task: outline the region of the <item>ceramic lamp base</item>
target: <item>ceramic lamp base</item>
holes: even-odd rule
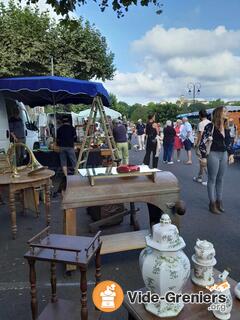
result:
[[[218,319],[223,320],[227,320],[231,318],[231,314],[230,313],[226,314],[222,314],[216,311],[213,311],[214,316]]]
[[[170,303],[163,302],[159,303],[149,303],[145,304],[145,309],[149,312],[161,318],[162,317],[174,317],[178,315],[181,311],[183,309],[184,305],[183,303]]]

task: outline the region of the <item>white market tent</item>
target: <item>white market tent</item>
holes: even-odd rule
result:
[[[104,107],[105,112],[108,117],[109,115],[112,119],[116,119],[118,118],[123,116],[118,112],[114,110],[107,107]],[[79,112],[78,116],[81,118],[87,118],[90,114],[90,109],[91,111],[90,107],[89,109],[84,110],[80,112]],[[100,118],[100,115],[98,111],[97,116],[97,118]]]

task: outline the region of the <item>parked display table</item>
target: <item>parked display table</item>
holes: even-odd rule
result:
[[[16,215],[15,192],[31,189],[33,192],[35,188],[43,187],[45,192],[45,203],[46,221],[46,225],[50,225],[50,195],[51,177],[55,174],[52,170],[45,169],[34,174],[30,176],[27,174],[30,172],[30,168],[20,172],[18,177],[12,177],[10,173],[2,174],[0,176],[0,186],[8,189],[9,200],[9,204],[11,220],[12,236],[14,240],[16,238],[17,230]]]
[[[125,295],[124,301],[124,305],[128,312],[128,320],[170,320],[168,319],[177,320],[212,320],[216,319],[213,314],[213,313],[207,310],[208,306],[207,304],[185,304],[184,308],[177,317],[165,318],[160,318],[146,311],[144,305],[135,303],[136,304],[130,304],[128,297]],[[237,282],[229,277],[227,279],[230,284],[233,300],[233,307],[231,313],[231,320],[240,320],[240,301],[236,299],[234,295],[233,290]],[[192,283],[191,279],[189,279],[186,286],[183,290],[184,293],[196,293],[200,291],[207,292],[211,292],[206,289],[200,287]],[[143,288],[136,291],[141,291],[145,292],[147,288]],[[215,271],[216,273],[220,273],[216,270]]]
[[[154,181],[150,178],[146,176],[117,177],[113,179],[104,178],[95,182],[95,186],[90,185],[88,177],[83,177],[79,175],[71,176],[67,176],[67,187],[63,197],[62,205],[64,210],[64,233],[68,235],[77,235],[77,227],[76,220],[77,208],[122,203],[132,203],[132,208],[135,201],[136,202],[143,202],[152,204],[159,208],[170,215],[173,222],[177,225],[179,224],[179,215],[173,212],[172,208],[179,199],[179,191],[180,191],[177,179],[172,173],[164,171],[156,172]],[[105,245],[104,254],[116,252],[119,252],[119,244],[122,252],[123,251],[135,249],[140,247],[134,242],[133,248],[131,245],[131,241],[125,242],[125,246],[121,246],[121,239],[125,239],[125,233],[122,233],[122,238],[118,237],[119,242],[115,249],[111,246],[110,252]],[[131,216],[131,224],[136,225],[136,212],[133,208]],[[73,268],[69,268],[68,270],[73,270]],[[141,246],[143,242],[141,239]],[[109,238],[108,241],[112,242]],[[139,231],[134,232],[139,233]]]
[[[30,249],[24,256],[28,261],[30,269],[31,301],[32,320],[64,320],[69,319],[73,320],[77,319],[86,320],[93,320],[98,319],[99,312],[92,312],[95,314],[88,317],[87,296],[87,269],[89,264],[95,256],[96,274],[96,284],[100,282],[101,271],[100,262],[100,251],[101,247],[100,232],[94,237],[87,237],[69,236],[57,234],[49,234],[49,226],[40,233],[28,241]],[[63,299],[58,300],[56,292],[56,263],[70,263],[78,268],[79,268],[81,276],[80,282],[81,296],[81,308],[69,301],[61,300]],[[35,261],[48,261],[51,265],[51,301],[43,311],[38,318],[38,309],[36,283]]]

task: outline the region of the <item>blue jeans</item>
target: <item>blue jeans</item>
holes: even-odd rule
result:
[[[172,158],[173,149],[174,143],[166,143],[168,144],[163,144],[164,152],[163,157],[163,161],[171,162]]]
[[[208,156],[207,160],[208,178],[208,184],[207,182],[209,200],[212,202],[217,201],[215,200],[221,201],[222,199],[223,185],[223,178],[227,165],[228,156],[227,151],[223,152],[219,152],[211,151]]]

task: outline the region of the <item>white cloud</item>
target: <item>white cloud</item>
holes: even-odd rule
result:
[[[235,31],[227,30],[224,26],[220,26],[212,30],[192,29],[184,28],[175,29],[177,28],[166,29],[162,26],[157,25],[149,31],[140,39],[134,41],[131,45],[131,51],[134,55],[139,72],[125,73],[118,72],[113,81],[106,83],[109,90],[117,95],[121,99],[129,102],[136,98],[138,102],[145,101],[157,101],[174,97],[178,97],[182,94],[187,95],[187,84],[190,82],[201,82],[201,98],[213,98],[240,99],[240,30]]]

